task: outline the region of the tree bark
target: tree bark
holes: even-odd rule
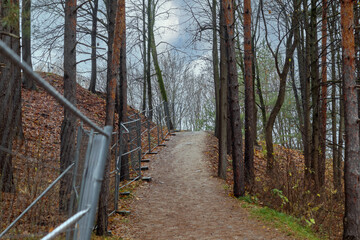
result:
[[[254,110],[255,106],[254,101],[254,95],[253,88],[254,90],[253,77],[253,67],[252,65],[253,61],[252,46],[251,23],[251,16],[252,12],[251,7],[251,0],[244,0],[244,63],[245,67],[244,71],[245,79],[245,140],[245,181],[249,188],[253,184],[255,175],[254,174],[254,151],[255,131]]]
[[[64,44],[64,95],[72,104],[76,105],[76,36],[77,14],[77,0],[65,0],[65,21]],[[66,107],[64,110],[64,119],[61,128],[61,141],[60,164],[60,172],[63,172],[74,160],[76,140],[76,118]],[[71,175],[67,173],[60,182],[60,200],[59,207],[61,212],[68,212],[69,199],[71,191]]]
[[[220,121],[221,116],[220,103],[220,87],[221,81],[220,83],[219,69],[219,65],[218,46],[218,42],[217,33],[218,35],[217,26],[217,2],[218,1],[214,0],[212,2],[212,20],[213,42],[212,46],[213,68],[213,74],[215,90],[215,100],[216,104],[215,119],[215,135],[219,140],[221,132],[220,131],[221,125]]]
[[[117,0],[115,23],[114,27],[112,52],[111,69],[111,77],[107,79],[109,80],[107,83],[106,108],[106,114],[105,125],[109,126],[114,126],[114,121],[116,94],[116,88],[119,77],[121,65],[120,64],[121,50],[122,46],[125,28],[124,16],[125,12],[125,0]],[[100,195],[98,211],[97,222],[97,226],[96,235],[103,235],[107,234],[108,220],[107,206],[109,193],[110,156],[108,156],[105,167],[105,172],[101,190]],[[114,7],[115,2],[109,2],[108,7]]]
[[[359,181],[360,175],[360,168],[359,161],[360,157],[359,146],[359,133],[357,92],[355,80],[355,54],[353,8],[353,0],[341,0],[341,15],[342,37],[343,61],[343,92],[345,108],[345,171],[344,175],[345,183],[345,205],[344,228],[343,239],[360,239],[360,226],[359,222],[360,216],[360,185]]]
[[[31,0],[22,0],[22,53],[22,57],[23,61],[27,63],[31,68],[32,66],[31,51]],[[36,88],[34,81],[25,74],[24,74],[22,79],[23,85],[24,87],[28,89],[35,90]]]
[[[13,144],[15,139],[21,132],[21,80],[20,69],[0,54],[0,142],[0,146],[8,150],[12,150]],[[20,55],[19,7],[19,2],[14,0],[6,7],[2,4],[0,4],[0,22],[1,22],[10,15],[9,11],[13,9],[17,16],[14,21],[7,24],[0,24],[0,31],[5,34],[0,34],[0,39],[19,55]],[[14,193],[16,189],[13,179],[13,174],[12,155],[0,149],[0,172],[1,176],[0,181],[0,191],[5,192],[10,192]]]
[[[149,50],[151,51],[155,70],[157,77],[158,82],[161,96],[164,103],[164,109],[165,115],[167,119],[168,128],[173,131],[173,125],[170,114],[170,110],[168,104],[169,104],[165,87],[162,74],[158,60],[158,56],[155,41],[154,31],[155,15],[155,8],[153,3],[151,0],[148,2],[152,3],[152,5],[149,12],[150,16],[150,23],[149,21],[150,28],[149,35],[151,40],[150,42],[150,46]]]
[[[147,81],[148,93],[148,97],[149,119],[152,120],[153,112],[149,110],[151,110],[153,109],[152,100],[152,92],[151,73],[151,52],[152,36],[150,33],[152,30],[152,15],[153,9],[152,11],[153,5],[152,0],[148,0],[148,6],[147,10],[148,16],[148,40],[147,59]]]
[[[97,46],[97,26],[98,16],[97,18],[98,10],[98,0],[94,0],[94,5],[92,11],[92,21],[91,40],[91,76],[89,90],[90,91],[94,93],[96,92],[96,87],[97,69],[97,52],[96,54]]]
[[[227,112],[228,108],[227,93],[227,70],[226,53],[226,49],[225,36],[226,26],[224,16],[223,6],[224,5],[220,4],[220,81],[219,102],[220,100],[219,107],[220,112],[219,121],[219,153],[218,172],[218,176],[223,179],[226,179],[227,163],[227,144],[231,144],[227,142],[227,126]]]
[[[231,137],[233,165],[234,183],[234,187],[233,191],[235,197],[243,196],[245,194],[244,163],[242,149],[242,133],[240,116],[239,95],[239,87],[237,69],[235,52],[234,31],[234,0],[222,0],[222,5],[224,13],[224,18],[226,26],[225,39],[226,45],[227,67],[228,72],[227,76],[228,82],[228,92],[230,103],[229,109],[230,109]]]
[[[320,167],[319,168],[320,148],[320,89],[319,64],[318,56],[317,29],[317,0],[311,0],[310,30],[310,52],[311,62],[310,66],[311,84],[311,89],[313,112],[312,116],[313,118],[312,124],[311,161],[311,175],[315,185],[315,189],[320,187],[319,177],[319,173]]]
[[[322,82],[321,89],[321,114],[320,123],[321,121],[320,128],[320,146],[321,152],[319,158],[319,174],[318,172],[319,179],[319,183],[320,187],[325,184],[326,152],[326,136],[327,114],[327,13],[328,7],[327,0],[323,0],[322,24],[322,57],[321,64],[322,62],[321,75]]]

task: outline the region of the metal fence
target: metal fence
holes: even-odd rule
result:
[[[13,81],[1,80],[0,87],[7,90],[0,95],[0,210],[0,238],[9,239],[51,239],[55,237],[62,239],[90,239],[93,228],[100,188],[103,177],[105,160],[107,156],[111,138],[112,127],[101,128],[83,114],[60,94],[62,88],[61,83],[54,80],[51,84],[35,73],[25,64],[21,62],[19,57],[0,40],[0,57],[4,65],[0,65],[1,75],[6,71],[7,63],[11,67],[20,67],[26,75],[36,82],[38,90],[32,91],[23,89],[21,93],[23,97],[22,107],[17,106],[12,102],[13,92]],[[70,118],[75,119],[75,126],[71,126],[68,137],[61,138],[63,130],[61,124],[64,111],[68,112]],[[60,155],[67,153],[66,163],[60,161]],[[61,144],[71,139],[75,139],[73,144]],[[9,84],[8,88],[3,84]],[[66,145],[66,149],[60,149]]]
[[[147,181],[151,180],[151,178],[143,176],[143,172],[149,169],[145,164],[151,160],[143,158],[146,156],[152,154],[156,154],[155,148],[159,146],[166,146],[162,143],[167,140],[167,136],[173,134],[169,128],[171,119],[167,116],[170,114],[165,114],[164,107],[167,103],[163,102],[156,107],[150,110],[134,114],[129,116],[128,121],[120,124],[117,140],[112,147],[113,158],[114,160],[112,164],[113,168],[111,174],[111,187],[113,195],[109,200],[110,215],[116,213],[124,213],[123,209],[119,209],[118,203],[119,201],[119,195],[124,193],[124,188],[133,182],[141,179]]]

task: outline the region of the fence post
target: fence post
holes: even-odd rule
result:
[[[151,153],[151,141],[150,126],[150,120],[148,117],[147,121],[148,135],[148,146],[149,148],[148,153]]]
[[[141,118],[138,114],[138,120],[136,126],[137,124],[137,135],[138,139],[137,140],[137,144],[139,149],[138,158],[139,170],[139,174],[140,178],[142,177],[141,170],[142,151],[141,140]]]
[[[109,151],[109,146],[111,141],[112,131],[112,127],[107,125],[104,129],[108,136],[102,135],[95,135],[92,146],[92,150],[89,157],[89,168],[83,171],[86,171],[85,176],[85,181],[83,182],[84,188],[81,188],[85,191],[81,193],[80,197],[82,201],[79,202],[83,203],[80,205],[78,210],[81,211],[90,208],[90,210],[87,217],[81,219],[78,223],[77,229],[74,234],[74,239],[81,239],[87,240],[91,238],[92,231],[98,203],[100,190],[104,175],[105,164]],[[90,168],[95,171],[89,171]]]
[[[118,209],[118,199],[120,183],[121,166],[121,162],[123,151],[122,137],[123,137],[122,125],[120,123],[119,126],[119,137],[117,142],[119,150],[118,149],[118,154],[116,157],[115,164],[116,162],[115,171],[115,182],[114,203],[115,209],[113,210],[117,211]]]
[[[158,109],[158,111],[160,122],[161,134],[162,140],[164,140],[164,136],[163,131],[162,122],[163,118],[162,120],[161,107],[161,105]]]
[[[161,119],[159,119],[159,115],[158,113],[157,121],[157,136],[158,144],[156,145],[160,146],[160,134],[159,131],[160,133],[159,124],[160,126],[159,122],[161,122]],[[157,106],[156,110],[157,108],[157,112],[159,113],[159,109]]]

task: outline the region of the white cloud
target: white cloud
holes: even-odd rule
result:
[[[158,29],[158,31],[155,35],[155,39],[157,44],[161,42],[165,42],[171,44],[175,42],[179,36],[180,32],[179,18],[180,12],[177,5],[172,1],[165,1],[161,6],[158,12],[160,15],[156,17],[155,24],[155,29]],[[160,44],[159,51],[166,49],[166,44]]]

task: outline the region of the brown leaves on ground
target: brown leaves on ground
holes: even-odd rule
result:
[[[294,216],[300,219],[304,225],[309,225],[317,232],[331,239],[341,239],[342,235],[342,224],[344,209],[344,193],[337,193],[332,184],[332,160],[328,159],[326,165],[326,182],[324,187],[317,191],[305,187],[304,182],[304,159],[301,151],[292,149],[288,149],[279,145],[275,145],[275,156],[277,167],[275,172],[269,176],[266,170],[266,150],[264,143],[260,143],[260,146],[255,148],[254,153],[255,177],[255,183],[251,189],[247,188],[247,193],[254,203],[265,206],[281,211]],[[205,153],[215,176],[217,175],[218,163],[218,139],[211,134],[208,134],[207,142],[208,148]],[[229,194],[231,195],[230,189],[233,185],[231,159],[228,155],[227,185],[229,186]]]

